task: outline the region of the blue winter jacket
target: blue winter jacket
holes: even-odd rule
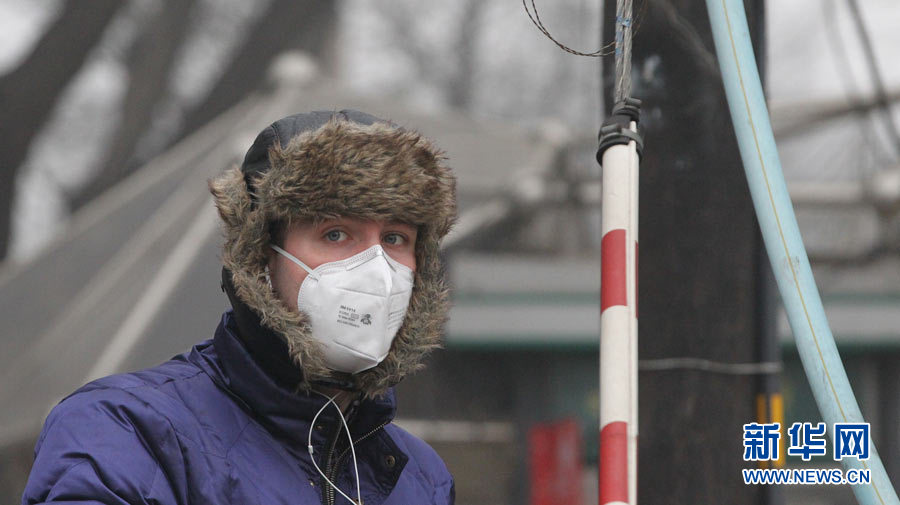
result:
[[[89,383],[62,401],[48,416],[36,447],[35,462],[22,499],[23,504],[54,502],[121,504],[348,504],[347,500],[329,488],[313,466],[306,446],[312,418],[326,400],[320,396],[293,392],[278,386],[250,355],[237,335],[231,311],[225,313],[213,339],[200,343],[190,351],[152,369],[108,377]],[[362,401],[352,409],[348,421],[354,439],[364,504],[449,504],[454,502],[453,480],[441,459],[427,444],[391,423],[397,407],[392,389],[384,398]],[[356,486],[346,433],[339,431],[341,421],[335,408],[325,408],[311,432],[316,462],[346,494],[356,497]]]

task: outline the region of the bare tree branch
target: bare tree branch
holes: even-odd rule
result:
[[[484,0],[466,0],[458,21],[458,29],[448,51],[455,58],[449,66],[446,60],[425,45],[415,33],[413,29],[417,24],[415,9],[408,6],[381,10],[383,19],[387,22],[399,48],[413,61],[416,72],[421,79],[432,83],[441,90],[448,105],[455,108],[465,109],[471,104],[474,79],[477,69],[477,41],[482,25],[484,11],[491,4]]]
[[[336,2],[316,0],[273,0],[268,9],[259,19],[226,70],[201,105],[189,114],[184,123],[184,131],[191,131],[207,123],[260,85],[274,57],[289,49],[301,49],[311,54],[327,71],[333,48],[333,37],[337,16]]]
[[[177,53],[188,33],[190,15],[194,0],[166,0],[132,47],[126,59],[128,68],[129,84],[122,108],[122,121],[110,142],[105,158],[93,180],[70,199],[71,209],[77,209],[130,173],[135,167],[135,149],[142,134],[148,130],[152,122],[154,108],[166,93],[168,80]]]
[[[488,2],[481,0],[468,0],[465,5],[463,13],[461,17],[455,45],[457,60],[456,70],[451,75],[446,87],[449,106],[457,108],[467,108],[471,103],[473,96],[474,80],[477,64],[477,38],[481,29],[483,14]]]
[[[107,25],[124,2],[117,0],[94,0],[90,2],[76,1],[67,1],[61,14],[45,33],[32,52],[18,68],[0,78],[0,136],[3,140],[4,148],[0,150],[0,258],[5,257],[8,251],[11,226],[11,212],[17,172],[26,157],[32,141],[51,114],[59,96],[71,79],[82,66],[91,50],[100,39]]]

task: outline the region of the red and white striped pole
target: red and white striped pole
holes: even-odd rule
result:
[[[600,369],[599,504],[636,504],[637,482],[637,408],[638,402],[637,365],[637,314],[638,194],[639,152],[643,143],[637,131],[640,101],[628,98],[614,107],[612,118],[601,131],[598,160],[603,168],[602,183],[601,304]]]

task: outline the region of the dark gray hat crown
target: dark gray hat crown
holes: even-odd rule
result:
[[[253,188],[252,179],[256,176],[268,170],[270,166],[269,151],[276,143],[284,147],[291,139],[302,133],[319,129],[335,117],[362,125],[371,125],[377,122],[388,124],[392,123],[367,113],[351,109],[345,109],[338,111],[315,111],[307,113],[300,113],[285,117],[276,121],[260,132],[247,152],[241,166],[241,171],[249,188]]]

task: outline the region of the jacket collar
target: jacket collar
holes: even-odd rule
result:
[[[228,310],[223,316],[217,329],[212,344],[201,351],[200,364],[212,378],[248,409],[269,429],[305,447],[312,419],[327,400],[318,394],[299,391],[288,386],[265,368],[266,358],[256,356],[276,356],[277,352],[271,348],[251,353],[243,340],[238,336],[240,331],[232,311]],[[385,395],[372,399],[361,399],[348,421],[354,439],[392,420],[396,411],[396,403],[392,387]],[[327,426],[337,426],[341,421],[336,409],[329,407],[322,412],[316,424]],[[314,434],[314,439],[319,438],[318,429]]]

